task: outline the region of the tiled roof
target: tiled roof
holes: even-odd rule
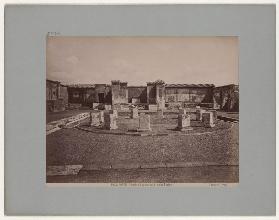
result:
[[[197,88],[206,87],[214,87],[214,84],[166,84],[166,87],[177,87],[175,88],[179,87],[180,88],[185,87],[189,87],[194,88],[192,87],[196,88],[199,87]]]

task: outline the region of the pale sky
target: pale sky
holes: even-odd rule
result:
[[[80,83],[91,84],[105,83],[110,84],[112,80],[128,81],[128,85],[146,85],[146,82],[162,79],[168,84],[173,83],[198,84],[209,83],[218,86],[229,84],[238,84],[238,37],[49,37],[47,41],[47,79],[55,80],[65,83]]]

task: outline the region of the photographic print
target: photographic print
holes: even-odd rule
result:
[[[239,108],[238,37],[88,37],[48,36],[46,43],[46,183],[85,183],[140,186],[156,184],[161,185],[190,184],[239,183]]]

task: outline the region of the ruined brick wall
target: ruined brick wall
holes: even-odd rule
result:
[[[90,106],[91,107],[94,101],[95,97],[95,89],[93,88],[87,88],[85,89],[84,90],[84,96],[83,105],[88,106]]]
[[[213,94],[214,92],[213,98],[214,96],[214,104],[216,108],[226,111],[234,111],[238,112],[239,110],[239,89],[238,85],[234,85],[232,84],[230,85],[218,87],[215,88]]]
[[[94,97],[94,102],[97,103],[104,103],[111,104],[111,86],[104,84],[95,84]]]
[[[116,81],[112,81],[111,90],[112,102],[113,106],[115,104],[128,103],[128,95],[127,82],[121,82],[117,80]]]
[[[60,90],[60,97],[59,98],[63,100],[63,103],[66,107],[68,104],[68,91],[66,86],[61,85]]]
[[[196,103],[212,103],[213,101],[213,88],[210,87],[206,88],[186,88],[188,87],[180,88],[170,87],[166,87],[166,102],[168,103],[173,102],[177,102]]]
[[[63,86],[60,82],[48,80],[46,80],[46,111],[49,112],[56,112],[65,110],[68,104],[68,96],[67,87]]]
[[[128,102],[130,103],[132,102],[132,98],[138,98],[140,103],[147,103],[147,90],[146,86],[130,86],[132,87],[128,87]]]
[[[59,95],[59,89],[58,89],[60,85],[60,83],[58,82],[47,80],[46,83],[46,100],[57,100]]]
[[[157,104],[157,107],[160,109],[164,109],[165,107],[165,84],[162,80],[158,80],[154,82],[147,82],[147,103],[152,105]]]
[[[68,87],[68,102],[71,103],[79,103],[79,104],[83,103],[84,97],[83,99],[84,89],[80,88],[72,88]]]
[[[158,104],[158,108],[163,109],[165,108],[165,84],[163,83],[164,84],[160,83],[156,83],[156,103]]]

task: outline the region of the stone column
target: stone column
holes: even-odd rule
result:
[[[158,109],[165,109],[165,84],[163,83],[156,83],[156,102],[158,106]]]
[[[128,103],[128,95],[127,82],[122,82],[119,80],[114,80],[110,83],[112,83],[111,87],[112,99],[112,105],[116,104],[127,103]]]

